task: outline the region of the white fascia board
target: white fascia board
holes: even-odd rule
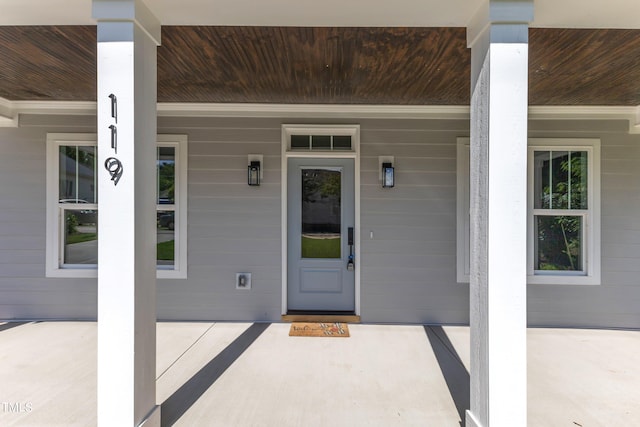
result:
[[[533,120],[569,120],[573,119],[580,120],[627,120],[629,123],[629,134],[640,134],[640,106],[540,106],[529,106],[529,118]]]
[[[12,104],[16,115],[21,114],[73,115],[96,115],[96,102],[90,101],[13,101]]]
[[[18,127],[18,115],[14,109],[13,103],[3,98],[0,98],[0,127]]]
[[[280,117],[293,118],[338,118],[347,116],[352,118],[369,119],[470,119],[470,106],[432,105],[349,105],[327,104],[286,104],[204,103],[158,103],[158,117],[235,117],[276,118]],[[628,120],[630,134],[640,134],[640,106],[529,106],[529,120]],[[17,126],[19,114],[84,115],[96,115],[96,103],[91,101],[10,101],[0,97],[0,126]]]
[[[215,117],[258,117],[262,118],[277,117],[312,118],[337,118],[346,116],[356,118],[397,118],[420,119],[430,118],[455,119],[465,119],[469,117],[469,106],[436,106],[418,105],[414,106],[396,105],[357,105],[335,104],[251,104],[181,103],[159,103],[158,108],[158,116]]]
[[[13,118],[9,117],[5,117],[2,115],[0,115],[0,128],[5,127],[18,127],[18,118],[16,117]]]
[[[413,106],[397,105],[364,105],[332,104],[267,104],[235,103],[157,103],[158,117],[255,117],[259,118],[282,117],[305,118],[337,118],[347,116],[357,118],[395,118],[418,119],[469,119],[469,106],[431,105],[417,105]],[[5,101],[17,114],[96,115],[96,102],[90,101],[9,101],[0,98],[0,108]]]

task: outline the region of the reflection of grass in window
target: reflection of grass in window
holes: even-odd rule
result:
[[[157,260],[174,260],[175,256],[174,255],[175,251],[174,246],[174,240],[162,242],[157,244]]]
[[[539,270],[560,271],[568,271],[572,270],[565,265],[546,263],[542,263],[541,261],[539,268]]]
[[[302,240],[302,258],[340,258],[340,246],[341,238],[327,238],[323,239],[304,237],[303,235]]]
[[[90,241],[96,240],[97,238],[97,233],[73,233],[75,234],[70,234],[66,236],[66,244],[72,244]]]

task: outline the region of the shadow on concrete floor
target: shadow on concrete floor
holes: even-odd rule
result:
[[[24,321],[26,322],[8,322],[4,324],[0,325],[0,332],[20,326],[26,324],[31,323],[33,322],[28,322]]]
[[[465,423],[466,411],[470,406],[470,375],[447,336],[442,326],[429,326],[425,325],[424,328],[441,370],[446,382],[448,388],[453,399],[461,421],[460,425],[464,427]]]
[[[254,323],[243,333],[177,390],[161,404],[161,427],[167,427],[172,426],[242,354],[270,325],[270,323]]]

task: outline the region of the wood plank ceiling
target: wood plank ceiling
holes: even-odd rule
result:
[[[271,27],[191,27],[162,27],[162,45],[158,49],[158,101],[163,102],[356,104],[437,105],[469,105],[470,51],[466,47],[465,28],[325,28]],[[530,29],[530,105],[640,105],[640,30]],[[96,84],[96,29],[92,26],[35,27],[0,27],[0,97],[11,100],[95,100]]]

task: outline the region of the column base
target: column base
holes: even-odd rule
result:
[[[466,413],[465,427],[483,427],[481,423],[477,420],[470,410],[467,410]]]
[[[161,405],[156,405],[146,417],[139,425],[138,427],[161,427]]]

